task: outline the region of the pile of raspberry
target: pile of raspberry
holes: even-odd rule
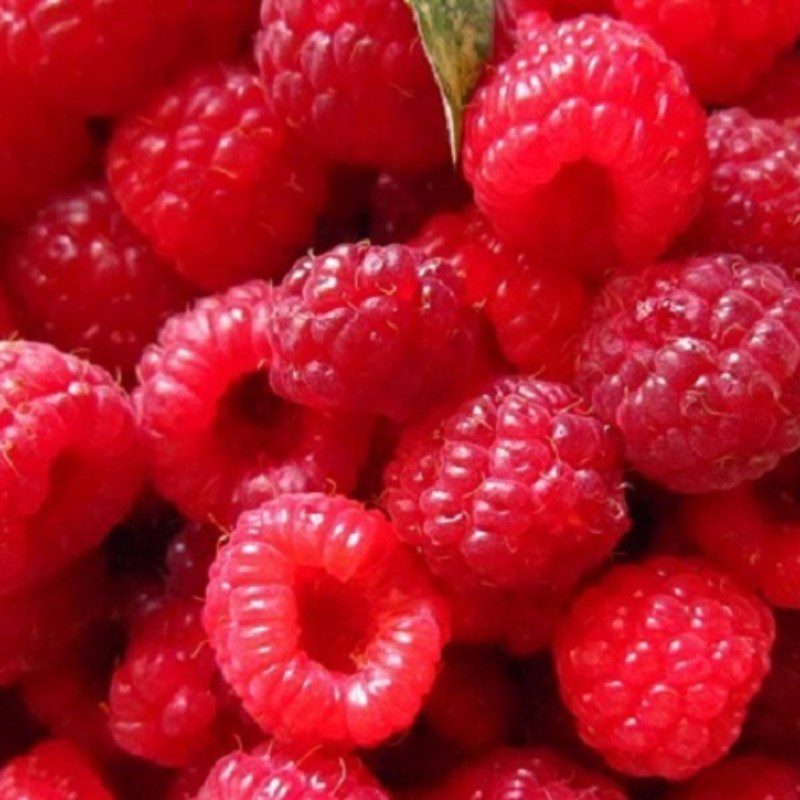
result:
[[[494,0],[494,48],[466,105],[460,154],[451,158],[442,96],[407,0],[0,0],[0,800],[800,800],[800,49],[800,0]],[[433,2],[468,25],[477,2]]]

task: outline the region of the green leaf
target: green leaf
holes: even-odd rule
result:
[[[414,13],[427,57],[431,64],[442,94],[453,159],[457,163],[461,143],[464,110],[481,75],[485,62],[491,53],[494,33],[494,0],[407,0]]]

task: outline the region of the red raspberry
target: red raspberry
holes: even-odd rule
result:
[[[651,34],[684,69],[694,90],[704,102],[721,104],[730,102],[744,94],[771,65],[781,52],[789,49],[800,32],[800,2],[795,0],[636,0],[613,0],[622,18]]]
[[[409,727],[434,679],[447,634],[444,609],[420,566],[398,543],[393,528],[378,511],[367,511],[357,501],[315,494],[283,496],[241,516],[230,539],[212,568],[204,619],[222,673],[242,699],[245,708],[263,728],[283,738],[369,747]]]
[[[562,697],[578,720],[580,733],[586,743],[599,750],[614,768],[631,775],[686,779],[723,756],[738,738],[748,703],[756,693],[770,666],[769,652],[774,638],[774,622],[768,609],[756,597],[739,588],[731,578],[698,560],[660,557],[641,564],[616,567],[579,597],[560,629],[555,650]]]
[[[626,794],[605,776],[587,770],[547,749],[521,748],[499,748],[481,759],[458,768],[443,785],[430,793],[431,800],[495,800],[513,799],[538,800],[626,800]]]
[[[558,377],[571,375],[580,331],[585,316],[586,302],[585,290],[576,276],[566,271],[549,268],[536,263],[526,254],[504,245],[496,236],[483,215],[472,206],[460,214],[442,214],[432,218],[412,243],[430,257],[449,258],[465,278],[468,294],[473,301],[484,302],[486,313],[494,328],[502,352],[506,359],[523,371],[549,374]]]
[[[0,771],[0,800],[114,800],[112,795],[104,786],[92,763],[73,745],[65,741],[50,738],[23,755],[7,763]]]
[[[274,396],[269,388],[266,371],[273,356],[265,335],[271,300],[271,287],[261,282],[252,282],[202,300],[191,311],[171,318],[162,331],[157,345],[147,349],[140,366],[141,386],[135,396],[143,427],[152,445],[154,481],[162,494],[174,502],[187,517],[205,521],[210,515],[223,522],[234,519],[239,512],[281,492],[353,488],[366,450],[370,427],[363,418],[339,416],[295,406]]]
[[[795,51],[791,51],[776,62],[770,71],[766,73],[747,96],[740,102],[754,117],[770,118],[796,128],[800,122],[800,70],[800,55]]]
[[[697,492],[726,489],[769,471],[783,454],[800,447],[800,290],[777,265],[750,263],[737,256],[719,255],[663,264],[618,277],[607,286],[596,307],[594,321],[584,339],[578,366],[578,382],[597,415],[621,429],[630,462],[645,475],[676,491]]]
[[[505,0],[512,15],[517,18],[530,13],[545,11],[556,20],[563,20],[583,14],[608,14],[613,13],[613,0]]]
[[[734,758],[722,762],[706,770],[687,785],[674,788],[668,795],[668,800],[800,800],[800,771],[786,763],[767,757],[754,755]]]
[[[388,797],[354,756],[341,756],[317,749],[310,751],[271,743],[250,754],[238,752],[225,757],[215,765],[195,800],[388,800]]]
[[[12,244],[5,265],[6,284],[25,324],[25,332],[32,338],[47,341],[64,350],[82,353],[114,374],[120,374],[131,384],[135,366],[146,344],[152,341],[166,316],[184,306],[190,295],[189,290],[152,251],[149,245],[124,217],[104,184],[94,181],[57,198],[41,209],[36,217]]]
[[[711,187],[702,211],[690,233],[689,244],[701,252],[734,252],[753,260],[764,260],[779,263],[792,272],[800,263],[800,236],[795,221],[800,215],[800,193],[797,186],[800,169],[800,131],[794,131],[770,120],[755,119],[742,109],[729,109],[712,114],[709,119],[708,132],[712,169]]]
[[[197,523],[188,523],[171,542],[167,552],[166,561],[169,574],[167,582],[167,590],[176,595],[186,597],[203,597],[207,586],[209,569],[215,559],[221,543],[227,532],[212,525]]]
[[[277,394],[314,408],[368,412],[403,420],[442,398],[453,396],[473,376],[479,356],[478,314],[464,304],[462,279],[447,261],[426,258],[416,250],[400,245],[377,247],[363,243],[340,246],[323,255],[305,257],[297,262],[276,292],[274,308],[268,323],[274,354],[270,377]]]
[[[515,55],[490,73],[472,101],[465,125],[464,172],[475,189],[476,202],[504,238],[529,249],[535,260],[570,267],[595,278],[620,262],[643,263],[664,251],[674,237],[685,228],[699,207],[707,173],[704,113],[690,93],[681,72],[648,37],[632,27],[611,18],[586,16],[559,24],[542,22],[525,35]]]
[[[5,295],[4,291],[0,290],[0,339],[14,338],[15,333],[18,331],[18,326],[8,301]]]
[[[0,561],[0,594],[52,573],[96,545],[125,514],[138,493],[142,469],[139,436],[130,404],[123,392],[104,371],[70,355],[66,355],[45,344],[21,341],[0,343],[0,515],[0,538],[4,555]]]
[[[568,386],[524,377],[502,378],[449,414],[439,414],[405,434],[394,460],[387,470],[384,502],[403,540],[421,550],[430,568],[454,587],[463,589],[480,585],[544,589],[569,587],[583,574],[603,562],[628,526],[619,451],[614,433],[590,414]]]
[[[266,107],[258,78],[243,67],[212,66],[193,72],[155,97],[145,108],[125,119],[116,130],[108,152],[108,180],[125,214],[146,234],[161,255],[174,262],[181,273],[203,289],[215,290],[252,276],[273,276],[285,269],[300,249],[311,240],[315,217],[324,205],[325,186],[322,166],[290,138],[288,132]]]
[[[332,159],[344,163],[390,169],[427,169],[447,160],[447,140],[441,99],[413,21],[411,10],[403,0],[263,0],[261,14],[262,30],[256,49],[268,101],[283,118]]]

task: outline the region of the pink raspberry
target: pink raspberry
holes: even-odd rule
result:
[[[10,246],[5,265],[6,282],[27,334],[33,338],[49,342],[63,350],[78,352],[131,384],[134,369],[144,347],[154,339],[160,325],[169,314],[181,309],[188,301],[190,291],[152,251],[149,245],[122,214],[104,183],[92,182],[58,197],[42,208],[32,222],[20,232]]]
[[[653,36],[684,69],[695,92],[705,103],[728,104],[740,97],[753,86],[761,74],[766,72],[780,53],[789,49],[800,32],[800,2],[796,0],[654,0],[614,0],[616,8],[622,18]]]
[[[685,780],[723,756],[738,738],[747,708],[770,667],[769,653],[774,637],[774,622],[768,608],[753,595],[738,587],[731,577],[698,560],[658,557],[637,565],[617,566],[579,597],[559,630],[555,651],[562,697],[577,719],[582,740],[602,753],[611,766],[627,774]]]
[[[753,260],[762,260],[779,263],[792,273],[800,263],[800,236],[795,221],[800,214],[800,194],[797,176],[800,171],[800,133],[771,120],[755,119],[742,109],[730,109],[711,114],[707,133],[711,156],[712,175],[710,188],[703,209],[689,235],[688,244],[701,252],[733,252]]]
[[[104,785],[94,766],[85,755],[69,742],[53,739],[43,742],[24,754],[7,763],[0,771],[0,800],[79,800],[114,800],[113,796]]]
[[[310,242],[316,215],[324,207],[325,191],[323,167],[292,139],[283,124],[266,108],[259,79],[243,67],[211,66],[194,71],[153,98],[145,107],[123,120],[116,129],[108,153],[108,179],[125,214],[151,241],[155,249],[194,284],[211,291],[254,276],[272,277],[287,268],[298,251]]]
[[[697,492],[727,489],[768,472],[784,454],[800,447],[800,290],[777,265],[748,262],[738,256],[718,255],[660,264],[618,277],[606,287],[595,308],[594,321],[585,335],[578,365],[578,382],[596,414],[621,430],[630,462],[644,475],[676,491]]]
[[[312,411],[279,399],[270,390],[266,374],[273,357],[266,331],[271,305],[272,288],[263,282],[252,282],[199,301],[191,311],[171,318],[162,331],[157,345],[148,348],[139,367],[141,385],[135,396],[142,426],[151,444],[153,478],[159,491],[191,519],[205,521],[211,516],[223,523],[232,519],[242,510],[283,492],[324,490],[336,487],[345,492],[354,486],[366,449],[370,426],[364,418]]]
[[[399,537],[421,551],[431,569],[451,585],[462,589],[490,585],[521,589],[554,589],[572,586],[584,573],[602,563],[628,527],[619,449],[613,431],[591,415],[575,393],[565,385],[521,377],[500,379],[450,413],[437,414],[421,425],[406,432],[386,476],[385,506],[397,526]]]
[[[447,635],[445,610],[420,565],[398,543],[393,528],[378,511],[369,511],[356,501],[317,494],[286,495],[243,514],[211,570],[204,620],[220,669],[255,720],[278,737],[316,744],[328,742],[344,746],[371,746],[410,726],[433,682]]]
[[[442,105],[433,74],[418,37],[410,8],[401,0],[309,0],[301,3],[294,0],[263,0],[261,15],[262,29],[256,49],[269,104],[319,150],[338,162],[387,169],[427,169],[447,160],[447,142]]]
[[[0,593],[12,590],[58,570],[99,543],[128,510],[137,495],[142,473],[140,440],[129,399],[105,371],[44,344],[21,341],[0,342],[0,451],[0,535],[3,545],[3,557],[0,561]]]
[[[485,311],[492,324],[504,357],[524,372],[544,373],[558,377],[572,375],[579,336],[586,310],[586,292],[577,277],[568,272],[540,265],[526,254],[505,245],[499,240],[482,214],[472,206],[459,214],[441,214],[432,218],[412,243],[429,257],[443,257],[451,260],[464,277],[470,299],[485,304]]]
[[[704,113],[687,88],[683,74],[645,34],[613,19],[588,15],[561,23],[540,22],[524,35],[516,53],[489,74],[470,105],[465,128],[464,170],[475,191],[476,202],[503,238],[528,249],[537,261],[575,269],[595,279],[621,262],[641,264],[659,255],[688,224],[699,207],[708,171]]]
[[[479,317],[465,302],[463,280],[448,261],[426,258],[416,250],[402,245],[379,247],[363,243],[339,246],[327,253],[299,260],[276,291],[274,307],[269,319],[270,339],[274,349],[270,378],[277,394],[313,408],[374,413],[401,420],[417,414],[440,399],[453,396],[473,378],[481,355]]]
[[[753,116],[761,118],[769,118],[796,128],[800,122],[800,69],[800,55],[795,51],[790,51],[776,61],[774,65],[759,81],[748,95],[741,100],[741,105]]]

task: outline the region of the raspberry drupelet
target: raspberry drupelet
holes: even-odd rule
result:
[[[347,416],[309,410],[277,398],[268,387],[267,371],[273,357],[266,333],[273,288],[257,281],[232,288],[227,293],[202,299],[189,312],[168,319],[156,345],[147,349],[139,368],[141,384],[134,396],[142,426],[150,443],[153,478],[158,490],[192,520],[204,521],[213,516],[221,525],[234,520],[240,511],[285,491],[350,490],[355,484],[362,460],[366,457],[370,425],[363,417]]]
[[[99,544],[115,524],[119,523],[137,496],[143,469],[140,438],[130,401],[117,384],[100,368],[44,344],[22,341],[0,342],[0,452],[0,541],[4,558],[0,561],[0,593],[28,584],[63,567],[84,552]]]
[[[560,629],[554,649],[562,698],[577,719],[582,740],[598,750],[615,769],[636,776],[658,776],[674,780],[685,780],[724,755],[739,736],[747,708],[768,671],[775,627],[769,608],[730,577],[698,559],[657,557],[636,565],[617,566],[577,599]]]
[[[243,514],[212,567],[203,620],[221,671],[256,722],[279,738],[310,744],[330,743],[342,747],[375,745],[410,726],[434,680],[448,632],[446,609],[421,565],[398,542],[392,526],[379,512],[366,510],[359,502],[339,496],[303,494],[285,495]]]
[[[255,46],[268,101],[275,111],[320,151],[335,161],[381,169],[413,170],[428,169],[447,160],[447,138],[441,99],[408,5],[402,0],[323,0],[264,0],[261,13],[262,31]]]
[[[268,326],[274,353],[269,377],[278,395],[314,408],[382,414],[400,421],[421,413],[429,406],[466,388],[481,367],[483,333],[477,311],[466,304],[463,278],[448,260],[429,258],[415,249],[402,245],[376,246],[362,243],[339,246],[324,254],[300,258],[278,288]]]
[[[118,124],[107,155],[108,181],[125,214],[150,240],[156,251],[174,264],[186,278],[201,288],[214,291],[251,277],[269,277],[282,273],[312,237],[315,219],[325,202],[325,176],[322,165],[294,140],[285,125],[266,107],[259,79],[245,67],[212,65],[189,73]]]
[[[688,224],[699,207],[708,172],[704,113],[689,91],[681,71],[643,32],[610,18],[587,15],[558,24],[541,20],[527,29],[515,54],[488,74],[469,107],[465,126],[464,171],[475,191],[476,202],[503,238],[530,251],[536,261],[574,269],[594,279],[621,263],[643,263],[659,255]]]
[[[583,574],[602,563],[628,527],[620,450],[615,433],[589,412],[580,399],[567,385],[520,377],[501,378],[451,412],[440,413],[405,433],[396,455],[386,472],[384,503],[403,540],[420,550],[432,571],[454,587],[462,590],[484,585],[521,589],[557,590],[573,585]]]
[[[191,289],[173,273],[169,265],[155,255],[147,241],[124,217],[104,182],[94,181],[59,196],[42,208],[28,226],[20,231],[9,245],[4,268],[6,284],[27,336],[50,343],[63,350],[80,354],[131,385],[135,367],[145,346],[155,338],[158,329],[167,316],[183,308],[191,295]]]
[[[650,34],[685,70],[692,88],[702,101],[711,104],[729,104],[747,92],[782,52],[789,49],[800,32],[800,2],[796,0],[713,0],[614,0],[614,5],[622,18]]]
[[[577,368],[578,383],[595,413],[621,431],[630,463],[647,477],[673,490],[691,493],[726,489],[760,476],[776,465],[782,455],[800,447],[800,290],[781,268],[731,255],[717,255],[659,264],[612,279],[597,302],[593,321],[584,338]]]
[[[42,742],[26,753],[6,763],[0,771],[0,800],[114,800],[113,795],[105,786],[96,768],[87,757],[71,743],[54,738]]]

